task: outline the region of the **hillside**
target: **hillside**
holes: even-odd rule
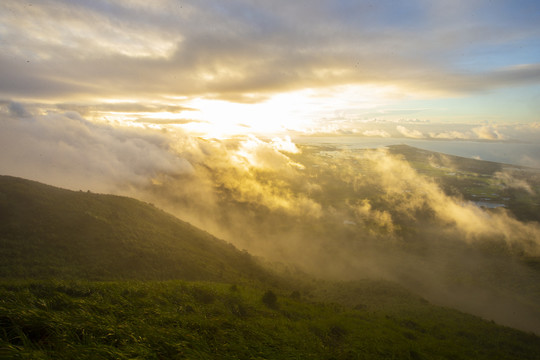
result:
[[[0,358],[45,359],[228,359],[281,359],[285,358],[342,359],[537,359],[540,352],[540,338],[451,309],[435,306],[393,282],[377,280],[343,282],[321,281],[300,273],[281,277],[262,267],[248,254],[148,204],[129,198],[65,190],[18,178],[1,176],[0,184]]]
[[[65,190],[18,178],[0,176],[0,278],[65,279],[86,279],[101,280],[124,279],[176,279],[226,281],[253,280],[272,281],[276,279],[258,265],[250,255],[150,205],[130,198]]]
[[[0,328],[0,358],[47,359],[321,359],[505,359],[535,360],[540,352],[540,338],[501,326],[459,312],[412,302],[406,297],[401,309],[378,310],[370,307],[352,308],[330,303],[313,303],[295,294],[274,296],[264,290],[220,284],[173,281],[161,282],[120,282],[92,283],[80,282],[13,282],[0,284]],[[373,291],[391,299],[403,295],[378,286],[373,289],[364,286],[364,291]]]

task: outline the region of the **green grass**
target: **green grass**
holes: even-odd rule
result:
[[[226,284],[174,281],[157,282],[12,281],[0,283],[0,350],[7,358],[38,359],[309,359],[537,359],[540,352],[540,340],[535,336],[498,326],[469,315],[419,302],[410,312],[411,307],[396,308],[389,312],[368,306],[359,310],[333,303],[317,303],[286,294],[279,294],[273,307],[264,301],[266,290]],[[390,296],[399,296],[407,296],[394,291]]]
[[[241,280],[247,281],[280,282],[277,278],[257,264],[251,255],[146,203],[125,197],[70,191],[18,178],[0,176],[0,278],[17,278],[46,279],[51,278],[100,280],[127,279],[161,280],[172,279],[205,280],[237,282]]]

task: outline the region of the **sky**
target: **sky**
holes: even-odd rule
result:
[[[416,0],[406,1],[300,0],[296,1],[218,0],[157,0],[81,1],[50,0],[34,1],[3,0],[0,5],[0,105],[5,113],[20,105],[33,115],[74,111],[90,121],[155,128],[175,127],[201,136],[221,138],[238,134],[353,134],[372,137],[390,136],[467,139],[514,140],[540,133],[540,2],[533,0]],[[440,130],[417,130],[416,124],[436,124]],[[507,135],[500,132],[511,127]]]

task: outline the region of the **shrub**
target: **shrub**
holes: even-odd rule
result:
[[[301,295],[299,291],[295,290],[291,293],[290,298],[295,300],[299,300],[301,299]]]
[[[277,296],[271,290],[267,290],[262,297],[262,301],[267,307],[272,308],[277,308]]]

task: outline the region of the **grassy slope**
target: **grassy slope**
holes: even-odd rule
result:
[[[21,179],[2,176],[0,182],[0,278],[49,278],[109,280],[114,279],[175,279],[229,281],[247,280],[268,281],[276,280],[256,263],[248,253],[239,251],[233,246],[147,204],[125,197],[69,191]]]
[[[163,282],[124,282],[107,283],[77,282],[11,282],[0,285],[0,322],[2,329],[0,344],[5,357],[71,359],[175,359],[179,358],[202,359],[456,359],[537,359],[540,352],[540,343],[537,337],[506,328],[454,311],[408,302],[406,309],[378,310],[369,306],[356,309],[330,303],[315,303],[289,296],[278,296],[275,305],[263,303],[263,290],[222,284],[173,281]],[[389,287],[385,296],[397,296]]]
[[[303,282],[296,284],[301,293],[291,297],[291,287],[279,289],[280,281],[262,268],[247,254],[146,204],[127,198],[68,191],[16,178],[0,177],[0,319],[0,358],[156,358],[238,358],[435,359],[497,358],[504,359],[536,359],[540,351],[539,337],[496,325],[456,311],[433,306],[392,284],[377,282],[325,285]],[[264,290],[269,288],[280,294],[276,307],[265,305],[261,300]],[[207,280],[215,282],[197,283],[162,279]]]

